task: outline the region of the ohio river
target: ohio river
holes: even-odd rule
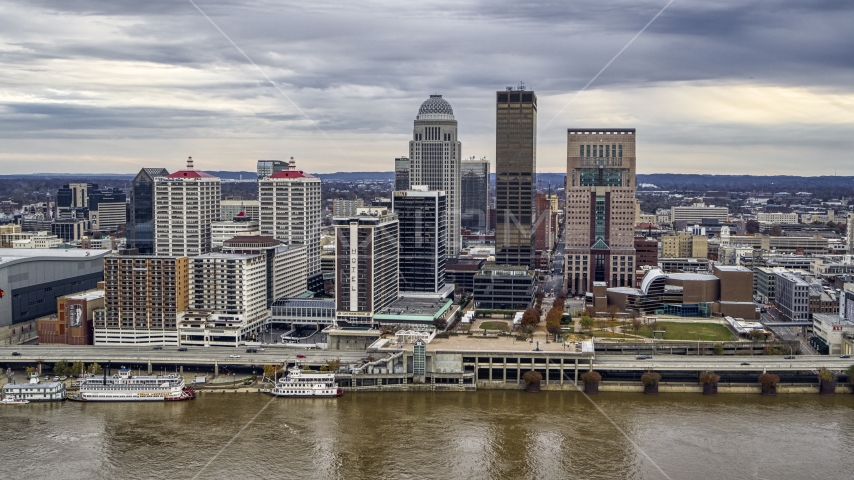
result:
[[[190,402],[85,404],[69,402],[0,407],[0,478],[114,479],[121,478],[190,478],[381,479],[385,478],[442,479],[646,478],[703,479],[765,478],[769,479],[850,478],[854,452],[854,395],[783,395],[773,398],[751,395],[664,394],[657,396],[607,392],[591,397],[595,405],[576,392],[479,391],[422,393],[348,393],[337,399],[275,399],[259,394],[203,394]]]

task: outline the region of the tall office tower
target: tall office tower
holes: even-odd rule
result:
[[[117,230],[121,226],[125,226],[127,222],[127,215],[128,209],[126,193],[120,189],[116,188],[103,188],[89,191],[89,219],[92,230],[99,230],[103,232],[109,232]]]
[[[460,222],[461,212],[461,181],[460,177],[461,145],[457,137],[457,122],[454,117],[451,105],[439,95],[432,95],[421,105],[414,124],[413,139],[410,143],[410,164],[409,185],[425,185],[431,190],[447,192],[447,255],[452,258],[458,256],[461,246]]]
[[[187,162],[187,168],[165,176],[155,178],[155,253],[158,255],[191,257],[209,252],[212,246],[211,223],[219,219],[220,213],[221,183],[220,179],[202,171],[194,170],[191,156]]]
[[[398,215],[399,225],[399,290],[409,292],[430,292],[437,293],[445,287],[445,275],[447,231],[446,220],[447,197],[444,191],[429,191],[426,186],[413,185],[411,190],[394,191],[393,196],[393,211]]]
[[[94,344],[150,343],[164,345],[178,345],[176,314],[187,309],[189,304],[189,261],[187,257],[176,257],[141,255],[135,249],[121,250],[118,255],[110,255],[104,258],[105,304],[105,315],[102,321],[95,321]]]
[[[127,221],[127,248],[137,248],[139,254],[148,255],[153,254],[155,250],[155,229],[154,225],[155,211],[155,191],[154,187],[155,178],[170,175],[165,168],[142,168],[132,182],[130,194],[130,210]]]
[[[403,157],[395,158],[395,191],[400,191],[410,189],[410,174],[411,162],[409,158]]]
[[[359,209],[357,216],[332,218],[336,234],[335,247],[336,251],[335,282],[336,319],[351,324],[370,324],[374,313],[387,306],[398,298],[399,288],[399,249],[398,238],[399,223],[397,215],[384,208],[368,208]]]
[[[294,164],[294,160],[292,156],[289,162],[278,160],[257,160],[257,177],[259,181],[272,175],[279,172],[288,170],[290,166]]]
[[[603,282],[609,287],[634,287],[635,262],[634,232],[636,177],[635,129],[616,129],[612,128],[586,129],[570,128],[568,132],[566,206],[566,284],[569,292],[576,294],[593,291],[594,282]]]
[[[487,159],[476,160],[472,159],[461,161],[461,227],[475,231],[484,232],[488,231],[488,216],[490,173],[490,163]]]
[[[58,189],[56,200],[57,214],[57,219],[64,219],[75,218],[88,219],[89,197],[89,192],[98,189],[98,185],[90,183],[72,183],[64,185]]]
[[[274,300],[281,298],[294,297],[305,292],[307,280],[307,269],[306,248],[302,246],[285,246],[278,240],[269,237],[253,236],[238,236],[225,241],[221,253],[242,254],[263,254],[266,258],[267,284],[267,307],[271,305]]]
[[[532,266],[534,261],[534,235],[533,228],[535,211],[534,196],[536,189],[537,98],[535,92],[526,90],[523,84],[516,88],[508,87],[506,91],[497,91],[496,96],[497,113],[496,132],[496,223],[495,229],[496,247],[496,263],[523,266]]]
[[[321,193],[321,179],[296,169],[295,163],[291,162],[286,170],[281,171],[259,181],[260,221],[261,235],[272,237],[293,246],[302,245],[307,248],[308,270],[308,290],[319,292],[323,289],[322,273],[320,267],[320,244],[322,216]]]

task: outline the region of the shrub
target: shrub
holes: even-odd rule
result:
[[[529,370],[523,374],[523,379],[526,384],[539,383],[542,379],[542,375],[538,372],[534,370]]]
[[[724,351],[724,346],[720,343],[718,343],[714,345],[713,349],[714,355],[722,355]]]
[[[824,368],[823,368],[819,371],[818,378],[821,381],[833,381],[836,379],[836,375],[832,372]]]
[[[780,381],[780,377],[778,375],[770,373],[764,373],[758,376],[758,380],[761,385],[767,387],[773,387],[777,385]]]
[[[853,384],[854,386],[854,364],[846,369],[846,373],[848,377],[849,383]]]
[[[712,372],[702,372],[699,377],[700,383],[705,384],[714,384],[719,382],[720,376]]]
[[[641,377],[642,383],[646,386],[653,385],[657,385],[660,381],[661,377],[660,373],[649,371],[644,373]]]
[[[591,370],[581,375],[583,383],[588,384],[595,384],[600,383],[602,378],[600,374],[595,371]]]

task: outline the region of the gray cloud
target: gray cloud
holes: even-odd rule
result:
[[[340,151],[362,150],[377,160],[403,154],[418,106],[429,93],[441,92],[454,104],[466,155],[491,155],[494,144],[494,91],[523,80],[539,94],[542,126],[667,2],[663,1],[493,1],[410,3],[379,1],[349,3],[200,0],[196,2],[313,121],[306,120],[187,1],[7,1],[0,18],[0,138],[34,139],[5,154],[39,155],[39,138],[115,139],[124,137],[153,139],[210,138],[258,139],[289,139],[276,148],[306,152],[327,142],[314,125],[326,131]],[[634,123],[661,152],[691,144],[743,144],[745,129],[762,133],[749,137],[762,144],[785,143],[805,129],[818,133],[803,146],[833,157],[851,144],[835,135],[851,127],[851,89],[854,4],[846,1],[797,2],[792,0],[702,2],[677,0],[555,123],[540,132],[542,167],[560,169],[564,125],[597,122]],[[683,118],[677,101],[626,105],[591,104],[592,99],[625,95],[651,87],[681,89],[687,84],[726,87],[787,88],[826,94],[839,108],[823,107],[817,119],[795,111],[794,120],[769,126],[707,110],[710,118]],[[316,164],[319,171],[333,171],[340,162],[326,151]],[[720,162],[732,162],[731,153],[721,151]],[[227,167],[229,158],[216,159]]]

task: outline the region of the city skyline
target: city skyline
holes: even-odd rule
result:
[[[663,1],[602,5],[592,3],[529,5],[474,2],[406,7],[381,1],[365,5],[250,5],[195,2],[217,29],[189,1],[135,6],[49,2],[9,2],[2,7],[0,90],[4,147],[0,160],[4,173],[71,172],[135,173],[141,168],[193,156],[212,170],[254,170],[256,159],[296,157],[315,173],[342,171],[386,171],[393,158],[405,155],[405,143],[410,137],[411,113],[429,94],[440,93],[453,104],[467,156],[495,158],[492,92],[522,81],[538,93],[541,122],[538,130],[539,172],[560,172],[565,162],[564,130],[571,125],[633,126],[643,134],[637,148],[645,160],[639,172],[833,174],[854,174],[848,157],[854,97],[850,87],[844,27],[852,21],[852,6],[827,2],[804,8],[792,1],[766,5],[673,3]],[[632,38],[659,13],[655,20],[632,42]],[[257,70],[234,46],[238,47],[258,66]],[[497,51],[517,62],[500,61]]]

